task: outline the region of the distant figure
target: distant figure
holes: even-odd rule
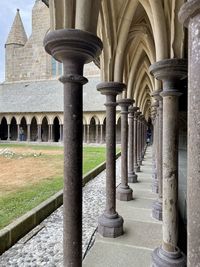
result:
[[[147,146],[149,146],[151,139],[151,131],[149,128],[147,131],[146,138],[146,142]]]
[[[19,131],[20,141],[24,141],[24,132],[23,127],[20,127]]]

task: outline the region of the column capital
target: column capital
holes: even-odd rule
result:
[[[198,0],[190,0],[190,1],[185,3],[181,8],[179,14],[179,21],[186,27],[188,27],[189,22],[191,18],[195,17],[196,15],[200,13],[200,1]]]
[[[140,108],[136,107],[130,106],[128,110],[129,114],[128,116],[129,118],[134,117],[134,113]],[[133,101],[134,101],[134,100],[133,99]]]
[[[151,65],[149,69],[151,75],[155,77],[157,79],[162,81],[171,80],[181,80],[187,77],[187,60],[185,59],[173,58],[175,59],[167,59],[159,61]]]
[[[187,60],[183,59],[173,58],[175,59],[166,59],[155,63],[150,66],[149,70],[151,74],[152,75],[157,79],[162,81],[163,83],[163,92],[160,94],[163,96],[172,95],[180,95],[179,90],[179,84],[180,80],[185,79],[187,76]]]
[[[129,113],[128,112],[129,105],[130,106],[135,102],[131,99],[127,98],[125,99],[121,99],[117,101],[117,103],[121,108],[122,111],[120,112],[121,114],[125,113]]]
[[[95,35],[91,33],[76,29],[63,29],[59,30],[52,31],[47,34],[44,39],[44,46],[47,53],[53,56],[56,60],[64,63],[72,60],[78,64],[83,64],[91,62],[95,58],[99,56],[103,47],[101,40]]]
[[[126,89],[126,85],[124,83],[114,82],[103,82],[97,85],[97,90],[101,92],[102,95],[113,95],[115,96],[121,93]]]

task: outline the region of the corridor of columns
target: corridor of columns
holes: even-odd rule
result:
[[[92,266],[109,266],[196,267],[200,266],[200,193],[199,175],[200,169],[200,115],[199,111],[200,97],[199,87],[200,57],[200,4],[199,0],[156,1],[146,0],[113,0],[53,1],[43,0],[50,10],[51,30],[45,35],[44,44],[45,51],[56,60],[63,63],[63,74],[59,79],[64,89],[64,116],[63,120],[64,166],[63,223],[63,265],[67,267]],[[83,135],[85,142],[99,138],[100,142],[106,142],[105,202],[104,208],[99,215],[97,225],[97,234],[95,242],[82,263],[82,157]],[[88,81],[83,75],[83,66],[93,60],[100,68],[102,81],[97,87],[97,92],[105,97],[106,117],[100,122],[99,127],[93,127],[99,123],[93,118],[83,127],[83,87]],[[120,127],[121,150],[120,175],[116,170],[116,131]],[[41,141],[41,126],[34,117],[31,123],[37,137]],[[8,137],[6,131],[8,124],[4,117],[1,132],[3,139]],[[120,120],[116,128],[116,110],[120,110]],[[50,129],[50,140],[55,137],[55,131]],[[147,148],[147,143],[154,141],[152,146]],[[116,189],[117,178],[119,183]]]
[[[199,205],[194,205],[194,196],[199,199],[199,185],[198,181],[199,161],[199,110],[193,106],[199,104],[197,88],[199,65],[199,15],[200,5],[198,0],[191,0],[187,2],[183,0],[171,1],[152,1],[148,0],[116,1],[88,1],[53,1],[43,1],[50,9],[51,30],[44,39],[44,46],[47,53],[63,63],[64,74],[59,80],[63,83],[65,95],[64,124],[68,125],[64,132],[65,169],[64,186],[64,236],[63,240],[64,254],[64,266],[81,266],[81,242],[82,224],[80,219],[82,215],[81,165],[82,151],[82,137],[80,133],[82,128],[82,89],[87,80],[83,75],[84,64],[93,61],[100,67],[102,83],[97,86],[97,90],[105,97],[106,116],[105,120],[106,134],[105,138],[107,150],[106,157],[106,201],[105,210],[98,220],[98,232],[101,237],[96,244],[102,243],[105,250],[109,238],[116,238],[116,242],[123,239],[123,235],[129,238],[126,228],[127,216],[117,212],[116,200],[124,202],[127,206],[134,201],[134,189],[140,186],[139,180],[145,152],[145,140],[150,138],[147,134],[153,123],[153,182],[152,189],[157,195],[152,204],[152,217],[162,224],[161,237],[154,246],[151,256],[151,263],[153,267],[162,266],[199,266],[199,253],[200,241],[195,237],[199,236],[200,214]],[[116,174],[115,170],[116,116],[116,106],[120,107],[121,119],[121,184],[115,189]],[[193,188],[193,180],[196,186],[195,193],[187,196],[187,187],[190,193]],[[192,135],[195,140],[195,150],[192,146]],[[188,36],[186,26],[189,30],[189,47],[187,44]],[[189,234],[186,242],[186,227]],[[137,184],[132,187],[129,182]],[[185,58],[189,55],[189,62]],[[187,76],[189,82],[187,86]]]
[[[116,207],[117,210],[124,220],[124,234],[117,238],[103,238],[100,234],[96,233],[95,242],[83,262],[83,266],[88,267],[120,267],[122,266],[149,267],[151,263],[151,255],[155,247],[159,246],[162,235],[162,223],[152,217],[152,207],[153,203],[156,199],[157,195],[152,192],[152,181],[151,177],[152,171],[152,147],[148,147],[143,163],[142,170],[138,175],[138,183],[129,183],[133,191],[133,199],[127,203],[127,202],[117,200]],[[119,174],[117,171],[117,177]]]

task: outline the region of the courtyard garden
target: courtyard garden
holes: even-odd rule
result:
[[[0,164],[1,168],[0,177],[0,229],[12,222],[12,221],[25,213],[35,207],[43,201],[57,192],[63,187],[63,147],[55,146],[48,146],[20,144],[0,144]],[[85,174],[96,167],[105,160],[105,147],[84,147],[83,152],[83,174]]]

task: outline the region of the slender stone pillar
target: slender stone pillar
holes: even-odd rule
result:
[[[8,134],[7,140],[10,141],[10,124],[7,124],[8,129],[7,136]]]
[[[64,125],[60,124],[60,135],[59,142],[62,142],[63,140],[63,126]]]
[[[20,124],[17,124],[17,141],[20,141]]]
[[[37,141],[40,142],[42,141],[41,136],[41,124],[38,124],[38,131],[37,135],[38,135]]]
[[[136,172],[140,172],[141,171],[140,168],[139,160],[140,146],[140,136],[139,117],[141,114],[142,113],[138,111],[137,113],[136,111],[136,119],[135,117],[136,121],[135,127],[136,129],[136,144],[137,148],[136,155],[136,159],[135,170]]]
[[[138,133],[137,130],[137,118],[138,114],[137,111],[139,108],[140,107],[135,107],[134,118],[134,168],[135,172],[138,172],[140,170],[139,167],[138,163],[137,162],[137,138]]]
[[[83,128],[83,142],[86,143],[86,125],[84,123]]]
[[[99,124],[96,124],[96,128],[95,131],[96,129],[95,134],[95,142],[98,143],[99,141]]]
[[[31,135],[30,128],[30,124],[27,124],[27,142],[30,142],[31,140]]]
[[[162,207],[163,201],[162,197],[163,193],[163,174],[162,157],[163,137],[163,102],[162,98],[160,94],[163,91],[161,90],[157,90],[152,93],[153,98],[157,100],[159,105],[157,109],[158,115],[157,120],[158,118],[157,130],[158,136],[157,134],[156,151],[157,156],[156,159],[157,172],[158,188],[158,199],[153,203],[152,210],[152,217],[156,219],[161,221],[162,219]]]
[[[100,143],[104,143],[103,136],[103,124],[100,124]]]
[[[136,107],[131,107],[133,106],[129,107],[129,113],[128,117],[129,121],[129,152],[128,159],[129,157],[129,162],[128,167],[129,165],[128,176],[128,182],[133,183],[134,183],[138,182],[137,177],[138,177],[134,170],[134,113],[139,109]]]
[[[90,143],[90,125],[87,125],[87,143]]]
[[[57,60],[63,63],[63,76],[59,79],[64,85],[64,168],[63,213],[63,238],[64,266],[77,267],[82,266],[82,136],[83,114],[83,105],[82,101],[83,95],[83,86],[87,81],[87,79],[83,77],[83,67],[85,63],[89,63],[100,54],[102,48],[102,44],[99,38],[91,33],[73,29],[64,29],[49,32],[44,39],[44,45],[47,52]]]
[[[183,5],[179,14],[181,22],[188,28],[189,40],[188,46],[189,50],[188,52],[189,58],[188,66],[189,70],[188,85],[188,149],[187,156],[188,160],[187,167],[187,227],[188,234],[187,263],[187,267],[197,267],[200,263],[200,240],[199,236],[200,230],[200,178],[200,121],[200,92],[199,88],[200,82],[200,60],[199,62],[200,54],[200,0],[192,0]]]
[[[145,126],[145,119],[143,115],[142,126],[142,143],[141,147],[142,145],[142,149],[141,158],[143,162],[145,151],[145,142],[144,138]]]
[[[116,192],[116,196],[118,200],[125,201],[129,201],[133,199],[133,192],[131,188],[129,187],[128,182],[128,110],[129,106],[133,103],[133,99],[122,99],[118,101],[118,103],[121,108],[121,183],[118,187]]]
[[[98,231],[102,236],[107,237],[115,237],[119,236],[123,234],[123,221],[122,217],[117,214],[116,209],[116,170],[115,172],[116,164],[115,160],[116,150],[116,127],[115,123],[116,117],[116,107],[117,105],[116,100],[116,96],[122,93],[126,86],[122,83],[114,82],[104,82],[106,83],[101,83],[96,87],[101,94],[106,95],[106,104],[105,102],[106,110],[106,170],[106,208],[103,214],[99,217],[98,224]]]
[[[144,117],[145,116],[141,115],[139,117],[139,130],[140,128],[139,133],[140,131],[139,140],[140,140],[139,143],[139,164],[141,167],[142,163],[142,159],[143,143],[143,132],[142,130],[144,129],[142,129]]]
[[[158,100],[155,99],[154,103],[152,104],[153,112],[154,123],[153,126],[154,126],[153,129],[153,166],[152,183],[152,192],[157,193],[158,193],[159,183],[158,184],[157,167],[157,150],[158,134],[158,115],[157,117],[158,112],[158,108],[159,104],[158,105]]]
[[[52,142],[53,140],[53,125],[51,124],[49,124],[49,128],[48,131],[49,135],[48,138],[48,142]]]
[[[162,266],[175,266],[180,267],[186,266],[186,259],[184,255],[177,246],[178,238],[178,107],[180,92],[179,93],[180,80],[186,77],[187,72],[186,61],[183,59],[168,59],[166,60],[160,61],[154,64],[150,67],[150,71],[155,77],[163,82],[163,90],[162,94],[163,100],[163,239],[162,246],[155,249],[152,255],[153,262],[152,267]]]

